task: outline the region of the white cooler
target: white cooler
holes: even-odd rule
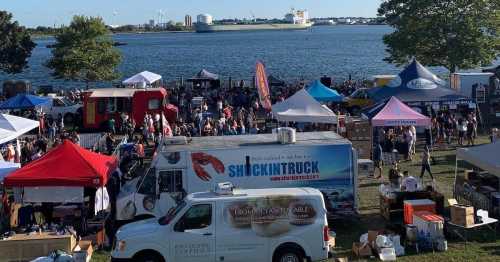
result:
[[[444,226],[444,221],[443,217],[427,211],[418,211],[413,214],[413,225],[417,227],[418,232],[422,232],[427,236],[429,232],[430,237],[434,240],[440,238],[444,238],[443,228]]]

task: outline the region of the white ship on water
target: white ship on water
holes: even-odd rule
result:
[[[260,23],[255,21],[243,23],[242,22],[226,23],[215,23],[212,16],[208,14],[201,14],[197,16],[197,21],[194,25],[196,32],[202,33],[203,32],[211,32],[234,31],[270,30],[303,30],[308,29],[314,24],[309,21],[308,11],[302,10],[292,10],[292,12],[286,14],[284,19],[277,23],[265,22]]]

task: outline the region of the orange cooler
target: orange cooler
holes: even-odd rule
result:
[[[427,211],[432,213],[436,213],[436,206],[435,202],[427,199],[423,199],[419,200],[408,200],[404,201],[404,223],[407,224],[413,224],[413,214],[418,211]]]

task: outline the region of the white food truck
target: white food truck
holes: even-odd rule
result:
[[[120,228],[116,235],[116,241],[112,253],[112,262],[142,261],[211,262],[219,261],[230,262],[260,261],[265,262],[298,261],[323,261],[328,259],[330,253],[329,232],[325,205],[322,194],[319,190],[310,188],[244,189],[232,189],[231,183],[225,183],[213,191],[190,194],[174,208],[161,218],[153,218],[128,224]]]
[[[145,175],[125,185],[118,196],[117,205],[117,220],[123,221],[144,219],[150,217],[162,217],[188,193],[208,191],[218,183],[229,181],[237,188],[257,189],[263,188],[304,187],[318,188],[324,195],[329,217],[335,217],[355,214],[357,206],[356,190],[357,174],[357,157],[350,141],[333,132],[311,132],[309,133],[297,133],[295,142],[283,144],[278,142],[276,134],[185,138],[181,137],[166,138],[159,146],[150,168]]]

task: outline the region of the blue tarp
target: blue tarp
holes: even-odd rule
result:
[[[446,82],[440,79],[417,61],[415,59],[411,64],[406,67],[396,78],[388,83],[387,86],[372,89],[369,92],[374,101],[383,101],[393,96],[404,102],[436,102],[449,101],[470,100],[465,97],[460,95],[454,90],[446,87]]]
[[[3,180],[7,175],[20,168],[20,164],[18,163],[13,163],[4,161],[0,161],[0,182],[4,181]]]
[[[33,108],[37,106],[42,105],[51,101],[47,98],[45,98],[37,96],[24,94],[19,94],[1,103],[0,104],[0,109],[28,109]]]
[[[341,95],[336,91],[329,88],[322,84],[319,80],[315,80],[307,89],[308,93],[319,102],[343,102],[344,99],[342,95]]]

